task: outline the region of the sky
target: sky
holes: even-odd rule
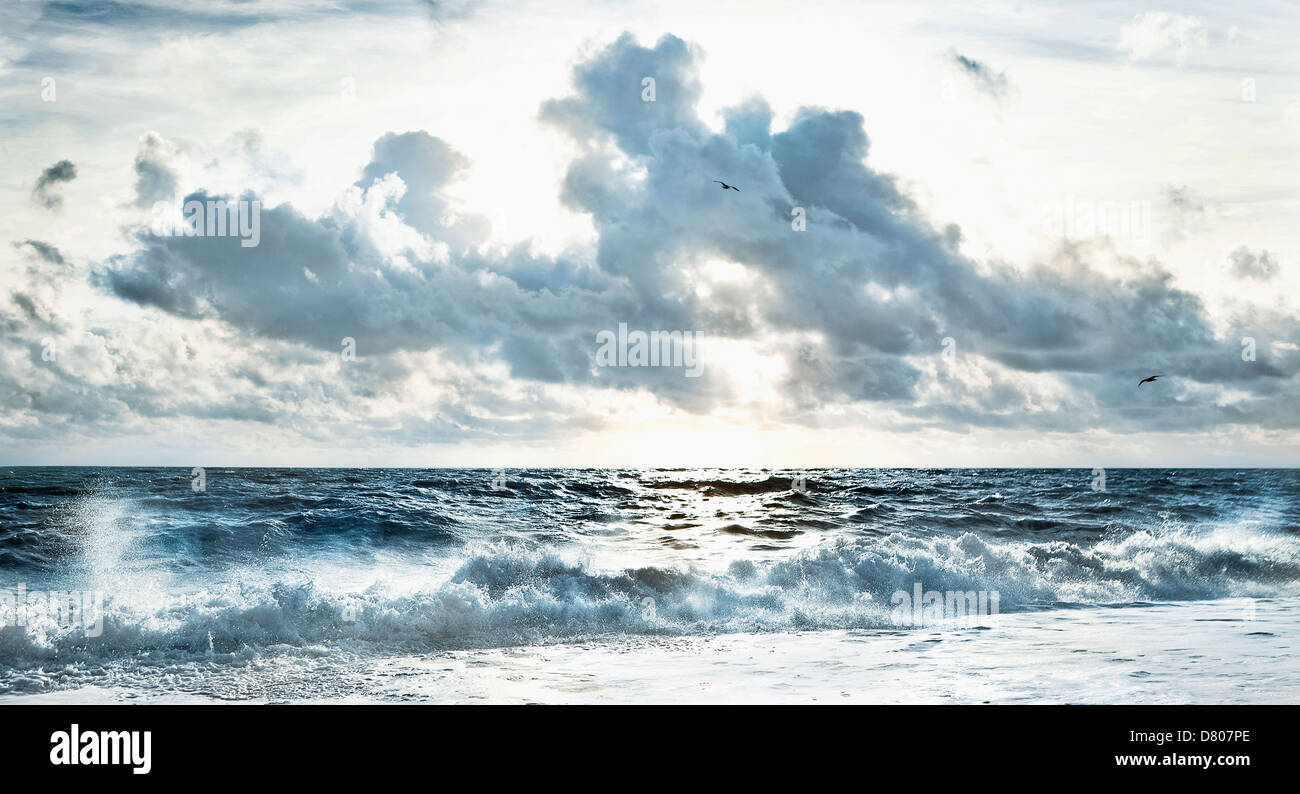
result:
[[[374,0],[0,0],[0,465],[334,466],[1300,466],[1300,223],[1300,21],[1287,3],[585,2]],[[241,211],[224,230],[207,218],[229,206]]]

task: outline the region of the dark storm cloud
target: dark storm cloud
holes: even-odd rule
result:
[[[201,4],[184,4],[173,2],[119,2],[115,0],[57,0],[43,4],[40,23],[54,27],[93,27],[138,30],[237,30],[257,25],[326,15],[399,13],[410,8],[413,2],[419,2],[435,19],[462,14],[471,2],[440,2],[436,0],[345,0],[316,6],[245,0],[210,0]]]
[[[1011,88],[1009,79],[1004,72],[999,72],[993,69],[986,64],[955,51],[949,51],[949,57],[952,62],[961,72],[967,76],[978,89],[996,99],[1004,99],[1010,94]]]
[[[184,262],[179,270],[173,266],[178,263],[165,246],[156,245],[144,249],[126,262],[123,257],[115,257],[109,260],[105,269],[96,272],[93,277],[102,286],[106,287],[117,296],[144,306],[153,306],[180,317],[195,318],[203,316],[198,296],[190,291]]]
[[[772,111],[757,97],[724,112],[724,131],[713,133],[697,114],[699,52],[674,36],[646,48],[626,34],[574,70],[574,95],[544,103],[540,117],[576,141],[581,152],[565,174],[561,196],[566,205],[589,216],[598,236],[593,255],[533,256],[524,245],[504,254],[482,253],[486,222],[453,209],[446,188],[471,165],[447,143],[423,131],[386,134],[377,141],[355,187],[444,248],[445,257],[407,250],[396,265],[358,219],[337,213],[310,219],[288,205],[263,209],[261,245],[245,249],[234,238],[140,236],[141,251],[102,263],[96,281],[122,298],[184,317],[214,317],[263,337],[337,353],[342,337],[356,338],[359,356],[437,349],[463,363],[501,361],[522,381],[646,389],[688,411],[710,411],[740,397],[705,364],[705,376],[694,380],[671,368],[594,368],[595,334],[619,327],[698,331],[711,338],[751,340],[787,365],[782,389],[793,417],[839,402],[875,401],[911,414],[920,424],[1014,426],[1069,430],[1116,423],[1152,429],[1258,422],[1277,427],[1300,424],[1286,387],[1294,385],[1300,356],[1274,355],[1271,344],[1300,338],[1296,317],[1230,319],[1228,333],[1217,332],[1200,298],[1179,288],[1159,263],[1115,260],[1120,277],[1103,274],[1093,260],[1111,253],[1079,244],[1066,245],[1050,260],[1020,267],[972,261],[955,251],[960,229],[936,230],[891,176],[869,168],[870,141],[859,113],[812,107],[799,110],[786,130],[772,132]],[[981,390],[952,379],[938,402],[920,403],[925,362],[936,362],[949,337],[961,356],[1001,363]],[[703,297],[695,280],[702,265],[715,260],[743,264],[746,279],[713,284]],[[1025,384],[1038,373],[1054,374],[1070,392],[1056,408],[1043,408]],[[1173,392],[1178,387],[1231,386],[1249,398],[1216,406],[1212,394]],[[1134,404],[1135,381],[1156,371],[1168,375],[1156,392],[1140,396],[1157,404]],[[476,412],[468,403],[455,425],[473,435]],[[1258,339],[1258,359],[1243,360],[1240,337]],[[402,180],[406,192],[393,200],[389,176]],[[655,79],[655,101],[644,101],[647,76]],[[740,186],[741,192],[721,191],[713,178]],[[793,230],[791,220],[801,213],[807,230]]]
[[[33,200],[43,207],[52,209],[61,206],[63,198],[57,193],[58,186],[63,183],[69,182],[76,178],[77,172],[75,165],[70,160],[62,160],[45,169],[38,178],[33,189]]]
[[[406,17],[418,6],[432,23],[468,16],[476,5],[475,0],[334,0],[330,2],[306,3],[292,0],[56,0],[11,0],[5,4],[5,25],[0,25],[0,40],[8,38],[19,45],[20,54],[11,61],[11,66],[35,70],[56,69],[64,73],[73,67],[85,72],[104,73],[114,68],[115,60],[107,53],[73,45],[77,39],[96,38],[138,42],[151,47],[160,34],[214,35],[237,34],[259,26],[318,22],[333,19],[347,20],[358,17]]]
[[[664,35],[653,49],[641,48],[629,32],[625,34],[591,60],[575,68],[573,78],[578,96],[545,102],[541,111],[541,118],[573,130],[579,139],[601,138],[610,134],[622,150],[634,156],[649,153],[651,136],[657,131],[671,129],[686,135],[699,136],[704,129],[694,110],[702,89],[695,67],[700,52],[677,37]],[[646,101],[645,80],[654,80],[654,101]]]
[[[73,25],[128,28],[136,30],[156,28],[171,29],[200,27],[205,28],[239,28],[277,19],[276,15],[261,13],[255,4],[213,2],[201,9],[182,7],[172,4],[133,2],[117,2],[113,0],[62,0],[43,4],[41,21],[53,25]]]
[[[390,268],[353,218],[306,218],[288,205],[261,210],[261,243],[244,249],[235,238],[168,236],[141,231],[142,250],[131,256],[112,259],[96,270],[95,281],[120,297],[185,317],[215,316],[268,337],[291,340],[336,353],[344,337],[356,339],[359,353],[376,354],[441,347],[468,362],[492,346],[518,377],[546,382],[591,381],[595,330],[615,327],[619,321],[642,322],[637,299],[605,273],[567,258],[543,259],[528,254],[526,247],[486,259],[474,251],[489,231],[485,220],[468,212],[449,213],[452,204],[443,191],[469,167],[468,159],[441,140],[422,131],[385,135],[378,140],[356,186],[373,191],[390,174],[402,180],[405,190],[389,209],[417,229],[451,248],[455,266],[417,260],[413,269]],[[660,371],[637,370],[606,375],[614,383],[630,387],[664,376]],[[195,194],[184,198],[204,202],[223,197]],[[685,315],[680,312],[666,328],[680,328]],[[622,304],[620,312],[609,312],[605,302]]]
[[[413,228],[459,248],[483,241],[490,229],[486,221],[479,216],[458,218],[454,224],[443,222],[452,204],[442,195],[443,188],[460,178],[470,167],[469,159],[441,140],[423,131],[398,134],[388,133],[374,143],[371,162],[366,165],[356,186],[365,189],[389,174],[398,174],[407,188],[395,208]]]
[[[64,258],[57,248],[41,241],[29,239],[21,242],[14,243],[15,247],[26,247],[36,254],[40,259],[46,262],[62,266],[67,263]]]

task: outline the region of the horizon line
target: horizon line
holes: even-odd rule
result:
[[[707,469],[749,471],[833,470],[838,469],[867,470],[930,470],[934,469],[955,470],[1067,470],[1082,469],[1135,470],[1158,469],[1182,470],[1300,470],[1300,465],[1242,465],[1238,466],[1218,465],[1191,466],[1183,465],[1126,465],[1104,466],[1091,465],[959,466],[948,465],[844,466],[825,465],[803,466],[735,466],[697,465],[693,466],[635,465],[605,466],[588,465],[580,466],[549,465],[529,466],[508,465],[504,466],[384,466],[350,465],[239,465],[211,464],[195,466],[176,464],[16,464],[0,463],[0,468],[20,468],[69,469],[92,468],[135,469],[167,469],[190,470],[194,468],[212,469],[307,470],[335,470],[368,469],[392,471],[467,470],[495,471],[500,470],[628,470],[647,469],[667,471],[681,471],[695,469]]]

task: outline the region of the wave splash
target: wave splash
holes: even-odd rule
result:
[[[1295,593],[1300,582],[1300,542],[1289,533],[1262,531],[1239,524],[1202,529],[1171,527],[1129,533],[1092,543],[1001,541],[969,533],[951,537],[844,538],[779,561],[737,560],[721,571],[650,566],[608,571],[552,551],[496,542],[468,552],[451,576],[434,585],[402,589],[386,584],[332,590],[310,579],[243,582],[202,590],[164,608],[105,599],[96,636],[42,616],[19,626],[9,619],[0,630],[0,664],[15,667],[33,664],[93,664],[128,658],[159,663],[196,660],[229,661],[278,650],[331,647],[361,654],[512,646],[618,635],[691,635],[738,632],[894,628],[892,594],[920,584],[928,591],[997,591],[1002,612],[1075,604],[1115,604],[1238,597],[1265,597]]]

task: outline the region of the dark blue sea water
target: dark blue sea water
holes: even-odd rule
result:
[[[353,659],[634,637],[661,638],[836,630],[899,629],[890,596],[914,589],[995,592],[1005,613],[1217,599],[1283,597],[1300,589],[1300,470],[1108,469],[1103,491],[1091,470],[576,470],[206,469],[200,483],[188,468],[5,468],[0,480],[0,694],[80,686],[126,668],[134,678],[193,674],[197,668],[254,666],[278,654]],[[74,593],[83,614],[39,607]],[[20,595],[36,604],[19,617]]]

